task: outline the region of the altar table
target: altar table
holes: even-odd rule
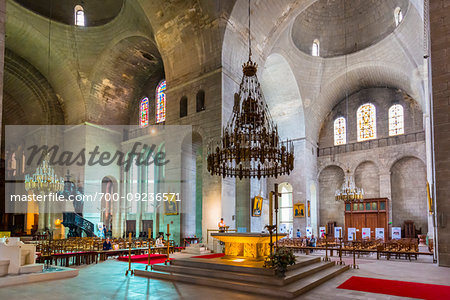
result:
[[[225,243],[225,255],[228,256],[244,256],[242,257],[261,259],[270,254],[270,234],[266,233],[231,233],[227,232],[225,233],[212,233],[211,236]],[[278,240],[284,237],[288,234],[282,233],[278,233]],[[274,244],[275,244],[276,237],[275,234],[271,237]]]

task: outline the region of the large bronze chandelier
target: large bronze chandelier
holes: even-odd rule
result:
[[[345,180],[340,189],[336,190],[335,195],[335,200],[338,201],[343,201],[347,203],[352,202],[362,202],[363,200],[364,195],[364,191],[362,188],[358,188],[355,183],[352,176],[351,175],[349,170],[347,170],[347,172],[345,176]]]
[[[223,129],[221,140],[212,141],[208,146],[207,169],[213,175],[219,175],[225,177],[249,178],[274,177],[281,175],[290,174],[294,167],[294,147],[292,141],[280,141],[277,128],[271,117],[257,77],[257,64],[251,60],[250,19],[250,4],[249,7],[249,60],[242,66],[243,74],[238,93],[235,93],[233,111],[228,123]]]

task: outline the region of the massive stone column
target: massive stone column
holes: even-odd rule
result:
[[[448,38],[450,35],[450,6],[447,0],[430,0],[430,23],[431,45],[432,78],[433,100],[433,119],[435,164],[435,202],[437,225],[437,240],[438,262],[440,266],[450,266],[450,232],[449,228],[450,202],[448,196],[450,193],[450,186],[448,180],[450,177],[450,155],[448,150],[450,147],[450,86],[450,41]]]

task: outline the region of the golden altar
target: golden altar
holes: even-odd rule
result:
[[[248,258],[261,259],[270,254],[270,234],[266,233],[212,233],[211,236],[225,243],[225,256],[242,256]],[[278,233],[278,240],[284,237],[288,234],[282,233]],[[275,245],[276,236],[272,235],[272,240]]]

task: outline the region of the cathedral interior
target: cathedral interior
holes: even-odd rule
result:
[[[178,289],[160,278],[136,267],[132,281],[122,289],[131,249],[151,259],[153,245],[161,235],[167,250],[165,264],[173,253],[173,267],[183,268],[184,255],[195,247],[198,254],[250,257],[249,250],[237,240],[261,235],[253,257],[266,257],[281,248],[293,249],[298,261],[329,254],[338,267],[344,246],[349,245],[346,266],[357,266],[353,257],[361,258],[361,270],[338,269],[334,279],[305,294],[305,299],[332,299],[330,291],[340,299],[366,299],[375,294],[362,290],[353,295],[335,288],[357,271],[368,278],[381,271],[379,278],[437,284],[448,287],[439,297],[422,299],[445,299],[449,297],[450,237],[449,223],[450,209],[450,91],[450,6],[447,0],[102,0],[0,0],[0,67],[1,139],[0,238],[20,237],[20,241],[36,246],[37,260],[46,268],[60,258],[55,254],[76,253],[73,243],[91,243],[89,251],[96,252],[95,244],[112,240],[112,250],[125,248],[126,266],[98,249],[99,265],[89,264],[90,256],[76,256],[78,276],[73,279],[4,287],[0,271],[0,292],[12,298],[25,297],[45,298],[45,289],[54,289],[57,297],[85,284],[87,291],[95,291],[93,274],[110,277],[108,290],[120,285],[115,295],[100,289],[108,298],[173,299],[192,297],[207,299],[215,292],[218,299],[255,299],[254,284],[230,293],[224,283],[201,283],[201,289],[193,290],[202,278],[196,271],[172,280],[185,282]],[[286,289],[264,291],[258,298],[303,297],[286,282]],[[68,201],[29,201],[30,197],[47,193]],[[389,263],[406,252],[418,262]],[[233,287],[232,275],[216,275]],[[76,290],[71,297],[96,297]],[[64,267],[72,267],[69,254]],[[135,283],[141,291],[128,290]]]

